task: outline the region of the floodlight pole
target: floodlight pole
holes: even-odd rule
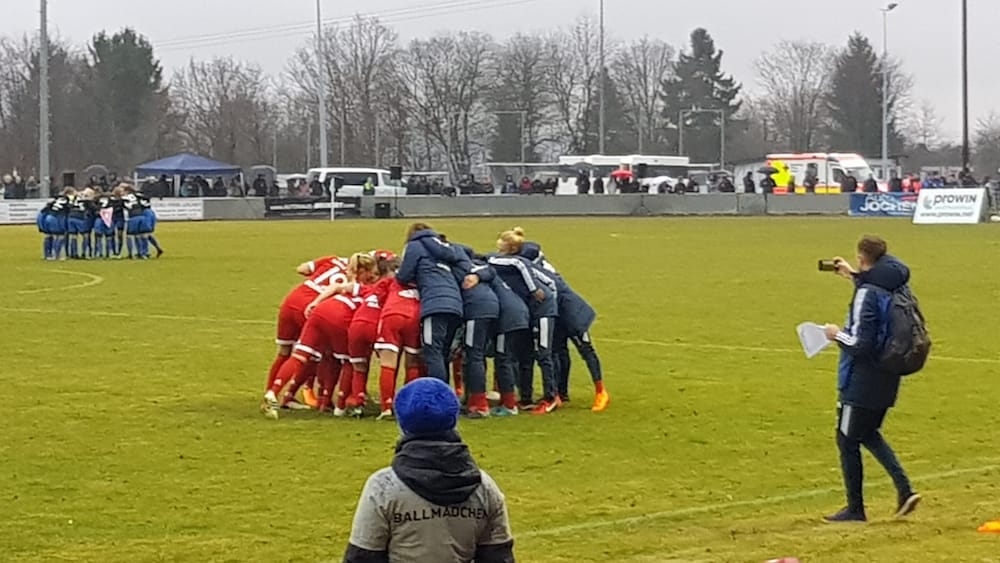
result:
[[[327,107],[326,90],[326,67],[322,44],[322,23],[321,0],[316,0],[316,51],[318,76],[317,81],[319,124],[320,166],[324,168],[328,167]]]
[[[51,185],[50,176],[51,172],[50,153],[50,121],[49,66],[49,41],[47,28],[48,24],[48,17],[47,0],[40,0],[40,13],[39,84],[39,166],[38,172],[42,197],[49,197]]]
[[[962,116],[962,163],[964,171],[970,171],[970,143],[969,120],[969,99],[968,76],[968,9],[967,0],[962,0]]]
[[[889,108],[888,110],[889,98],[889,69],[888,46],[888,14],[899,5],[896,3],[891,3],[882,9],[883,21],[883,44],[882,67],[882,144],[881,148],[882,170],[882,180],[888,182],[889,177],[888,132]]]

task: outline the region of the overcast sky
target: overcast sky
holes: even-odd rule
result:
[[[132,26],[152,40],[167,72],[195,58],[229,55],[259,63],[269,73],[280,73],[293,50],[309,38],[309,29],[294,25],[309,23],[315,16],[315,0],[49,0],[50,26],[55,32],[82,46],[95,31]],[[608,31],[618,37],[648,34],[680,47],[694,27],[706,27],[726,54],[722,65],[752,90],[755,86],[754,59],[780,39],[812,39],[842,46],[853,30],[867,34],[880,49],[882,32],[880,8],[886,3],[876,0],[605,0]],[[535,31],[567,25],[581,15],[597,14],[599,0],[369,0],[360,2],[322,0],[325,19],[348,18],[357,12],[382,16],[406,40],[438,31],[472,29],[503,37],[517,31]],[[960,87],[961,33],[960,0],[898,0],[900,6],[890,14],[890,53],[902,60],[915,81],[914,100],[930,100],[944,122],[944,136],[957,139],[960,133],[961,92]],[[971,111],[974,119],[1000,109],[1000,64],[1000,0],[970,0],[970,71]],[[38,0],[0,0],[4,34],[31,33],[38,25]],[[249,41],[224,38],[208,45],[194,43],[192,37],[290,25],[289,32]]]

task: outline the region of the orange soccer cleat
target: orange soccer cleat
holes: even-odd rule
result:
[[[591,407],[592,412],[601,412],[605,411],[608,407],[610,403],[610,394],[605,390],[603,389],[595,394],[594,402],[592,408]]]
[[[981,533],[995,533],[1000,534],[1000,520],[988,522],[983,525],[976,530]]]
[[[302,393],[303,400],[302,402],[309,407],[313,409],[317,408],[318,404],[318,400],[312,388],[310,387],[304,387]]]

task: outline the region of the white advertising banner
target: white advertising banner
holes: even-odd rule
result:
[[[199,221],[204,219],[204,200],[197,198],[178,198],[176,199],[156,199],[151,201],[152,207],[159,221]]]
[[[0,224],[30,224],[35,223],[38,213],[47,204],[47,200],[9,200],[0,203]]]
[[[986,193],[984,188],[957,188],[953,189],[922,189],[919,195],[913,220],[914,224],[974,224],[979,223],[982,217],[986,199]]]

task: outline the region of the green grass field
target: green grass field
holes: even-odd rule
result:
[[[992,226],[916,228],[903,220],[813,219],[487,219],[434,221],[449,237],[486,249],[501,229],[520,223],[601,315],[594,332],[613,400],[608,413],[589,412],[590,382],[580,361],[573,368],[573,404],[555,415],[459,423],[479,463],[495,477],[507,494],[519,561],[533,562],[759,561],[793,555],[805,562],[1000,561],[1000,537],[976,534],[977,525],[1000,516],[1000,430],[995,421],[1000,403],[1000,308],[1000,231]],[[315,256],[377,247],[401,248],[405,223],[386,221],[161,224],[159,235],[169,254],[151,262],[42,262],[39,235],[30,228],[0,228],[0,340],[3,352],[0,458],[0,561],[336,561],[344,551],[357,494],[370,471],[389,463],[398,431],[393,425],[301,415],[266,421],[256,409],[273,352],[273,320],[279,301],[298,280],[293,267]],[[793,331],[799,321],[842,322],[851,293],[847,282],[816,271],[816,259],[853,254],[854,241],[863,233],[880,233],[909,265],[936,344],[927,370],[907,381],[885,430],[926,501],[910,521],[893,523],[894,492],[882,471],[866,453],[868,526],[824,526],[818,518],[843,506],[834,434],[835,353],[805,361]]]

